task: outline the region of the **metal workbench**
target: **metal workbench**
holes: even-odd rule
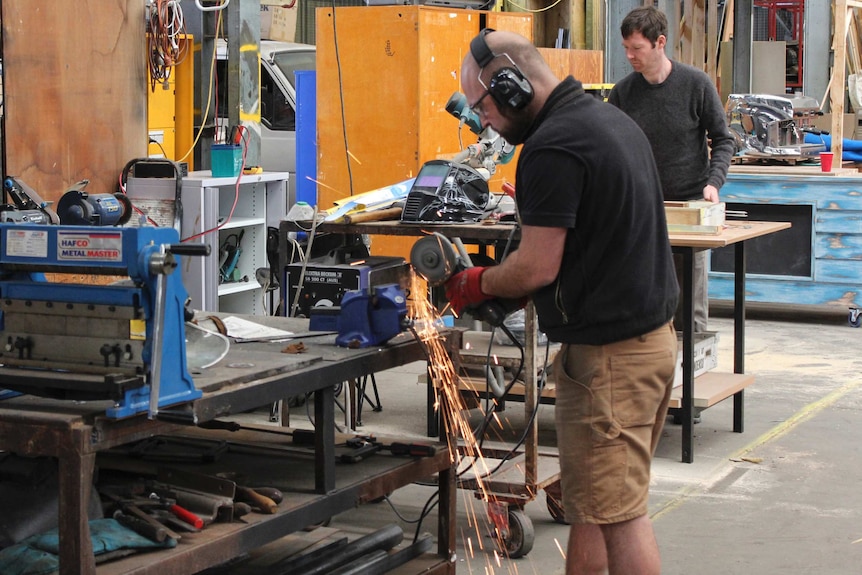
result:
[[[551,501],[557,501],[559,494],[559,463],[555,453],[539,453],[538,428],[532,415],[540,400],[538,380],[540,355],[537,343],[538,324],[532,302],[525,309],[525,353],[521,392],[509,394],[508,399],[523,401],[526,424],[523,444],[513,454],[503,448],[482,450],[488,458],[504,457],[506,461],[495,473],[482,481],[485,491],[481,495],[510,505],[509,521],[517,523],[517,531],[524,534],[524,539],[531,539],[533,528],[530,518],[521,509],[544,489],[553,495]],[[479,252],[486,255],[493,249],[497,255],[502,254],[509,242],[517,242],[520,237],[518,228],[510,223],[487,224],[471,223],[428,225],[404,224],[397,221],[384,221],[353,224],[324,223],[317,226],[316,232],[347,235],[414,236],[419,237],[436,231],[449,238],[459,238],[466,244],[479,246]],[[428,436],[438,436],[439,430],[433,406],[436,399],[433,382],[428,382]],[[281,253],[289,253],[286,239],[288,233],[308,229],[307,224],[301,228],[293,222],[283,220],[280,231]],[[483,364],[486,357],[473,351],[460,349],[460,364]],[[529,551],[516,540],[507,541],[509,557],[517,557]],[[477,489],[479,481],[466,477],[459,480],[459,487],[466,489]],[[508,361],[501,359],[503,366],[517,369],[520,360],[512,358]],[[551,502],[548,510],[556,520],[563,520]]]
[[[681,460],[689,463],[693,461],[693,424],[695,413],[732,396],[734,401],[733,430],[742,433],[744,414],[744,388],[753,382],[753,377],[744,373],[744,344],[746,285],[746,244],[751,240],[790,228],[791,224],[786,222],[729,221],[721,233],[713,235],[682,233],[668,234],[674,252],[682,256],[684,269],[681,296],[683,304],[683,383],[671,399],[671,407],[681,420],[682,425]],[[695,252],[733,245],[734,253],[733,288],[734,306],[734,373],[722,374],[709,373],[703,382],[707,392],[700,395],[696,386],[692,359],[694,351],[693,303],[690,295],[693,288],[693,260]],[[512,233],[513,224],[454,224],[422,226],[391,221],[352,224],[322,224],[317,227],[318,232],[379,235],[418,236],[434,231],[449,237],[460,237],[466,243],[473,243],[482,246],[497,245],[510,239],[517,241],[520,236]],[[526,460],[526,487],[536,486],[537,458],[535,448],[535,430],[531,430],[525,444]],[[525,408],[528,414],[538,399],[534,377],[525,381],[524,394]],[[535,371],[536,347],[532,344],[533,353],[527,353],[525,372],[529,378]],[[294,223],[282,221],[282,231],[295,231]],[[528,318],[528,331],[536,331],[536,327],[530,327]]]
[[[340,512],[383,495],[394,489],[438,472],[440,493],[437,554],[439,561],[431,573],[454,573],[454,472],[447,443],[441,444],[434,457],[408,459],[382,456],[351,466],[348,473],[335,468],[334,384],[423,359],[423,345],[406,332],[383,346],[363,349],[337,348],[332,335],[304,338],[306,352],[295,356],[281,353],[284,343],[253,343],[233,344],[227,356],[215,366],[193,375],[196,386],[204,392],[202,399],[159,412],[160,419],[153,421],[142,415],[115,421],[103,416],[110,402],[76,402],[21,396],[0,401],[0,449],[28,456],[53,456],[59,460],[60,575],[193,573],[221,563],[289,533],[322,522]],[[175,433],[209,421],[262,406],[289,396],[313,392],[316,427],[314,457],[308,461],[306,479],[292,491],[290,485],[279,485],[286,495],[276,514],[255,516],[247,523],[213,524],[171,549],[126,558],[95,567],[86,514],[98,452],[157,435]],[[295,333],[307,332],[307,320],[266,317],[267,323]],[[460,334],[453,332],[446,339],[450,354],[459,347]]]

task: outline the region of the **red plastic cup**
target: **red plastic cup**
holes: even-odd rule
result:
[[[833,152],[820,152],[820,164],[822,172],[831,172],[833,163]]]

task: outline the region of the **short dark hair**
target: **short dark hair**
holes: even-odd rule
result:
[[[667,19],[664,13],[652,6],[644,6],[633,9],[627,14],[623,20],[620,28],[623,39],[630,37],[634,32],[639,32],[655,46],[655,44],[660,35],[668,36],[668,26]]]

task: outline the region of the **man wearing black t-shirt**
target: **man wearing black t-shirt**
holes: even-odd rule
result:
[[[516,202],[521,225],[520,247],[497,266],[471,268],[452,277],[446,284],[447,297],[456,313],[491,298],[533,298],[541,329],[553,341],[563,343],[553,366],[556,388],[556,419],[564,510],[572,526],[568,544],[566,573],[659,574],[659,552],[647,512],[650,465],[666,417],[677,354],[676,336],[671,321],[679,295],[668,238],[660,181],[649,143],[640,128],[621,111],[584,93],[581,83],[570,77],[559,81],[533,45],[518,34],[485,30],[474,39],[462,66],[461,88],[485,127],[490,125],[510,143],[522,146],[516,172]]]

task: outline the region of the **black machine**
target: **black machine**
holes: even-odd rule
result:
[[[284,269],[283,296],[288,305],[285,310],[285,315],[296,317],[310,317],[313,309],[340,307],[343,297],[350,291],[365,290],[387,284],[395,284],[404,289],[408,287],[410,270],[409,266],[402,257],[368,256],[361,258],[336,261],[325,258],[310,261],[305,264],[301,262],[290,264]]]
[[[483,219],[490,197],[489,187],[482,175],[470,166],[449,161],[439,160],[431,160],[422,166],[406,199],[401,218],[403,223],[420,223],[475,222]]]

